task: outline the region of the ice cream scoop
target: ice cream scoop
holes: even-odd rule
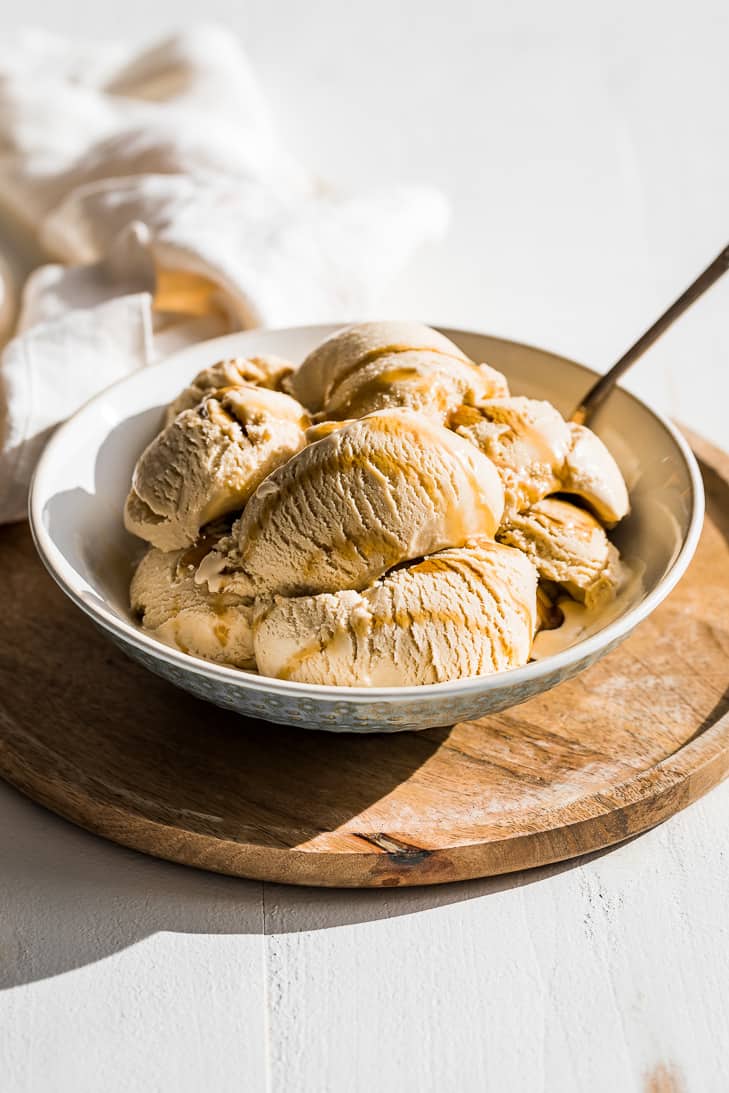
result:
[[[494,464],[473,445],[425,416],[404,410],[377,411],[310,444],[267,478],[253,495],[234,529],[236,544],[228,553],[216,551],[201,564],[198,577],[209,582],[211,588],[229,587],[243,594],[277,593],[287,595],[361,589],[397,564],[447,547],[460,546],[474,536],[492,536],[501,520],[504,493]]]
[[[603,527],[592,514],[567,501],[555,498],[545,498],[523,513],[513,515],[503,524],[498,533],[499,541],[522,551],[535,565],[541,578],[559,584],[573,598],[591,608],[614,595],[622,578],[618,552],[608,539]]]
[[[522,552],[490,541],[480,541],[463,548],[446,550],[399,569],[363,591],[346,590],[331,594],[277,599],[269,605],[259,604],[254,619],[254,646],[259,670],[266,675],[303,682],[355,686],[401,686],[425,684],[500,671],[527,663],[536,620],[536,570]]]
[[[164,552],[151,547],[138,566],[131,584],[130,595],[132,609],[140,618],[145,628],[158,638],[188,653],[221,663],[244,668],[255,668],[251,622],[252,607],[230,594],[214,595],[195,583],[194,574],[200,551],[196,548]]]
[[[488,399],[476,407],[463,406],[451,417],[450,424],[461,435],[468,438],[490,457],[498,468],[505,490],[505,519],[527,509],[549,494],[559,491],[580,496],[606,525],[612,525],[626,515],[629,509],[627,488],[616,462],[600,438],[587,427],[567,422],[549,402],[522,397]]]
[[[450,339],[423,325],[412,322],[380,322],[359,324],[345,329],[325,341],[311,353],[287,382],[292,393],[305,405],[333,419],[359,417],[381,409],[403,407],[432,415],[442,421],[463,402],[470,403],[508,393],[508,387],[502,374],[486,365],[474,365]]]
[[[334,389],[324,405],[323,412],[330,418],[350,418],[387,408],[402,407],[430,415],[443,423],[461,404],[471,405],[485,399],[509,393],[502,375],[485,364],[477,365],[427,350],[411,350],[388,354],[372,360],[344,378]]]
[[[472,441],[496,464],[504,486],[506,516],[523,510],[560,487],[559,472],[569,449],[570,437],[569,427],[556,409],[548,402],[522,397],[490,399],[477,407],[463,407],[453,418],[451,423],[458,433]]]
[[[136,465],[124,515],[127,529],[166,551],[194,543],[202,526],[224,514],[241,508],[262,481],[274,469],[305,445],[305,431],[311,421],[301,405],[286,394],[247,384],[219,391],[204,398],[195,408],[182,411],[146,448]]]
[[[612,527],[627,514],[630,508],[627,487],[615,460],[601,439],[590,429],[580,424],[570,423],[570,442],[560,474],[562,491],[583,497],[604,524]]]
[[[244,387],[252,384],[266,388],[279,389],[282,380],[293,371],[293,365],[279,357],[269,355],[244,358],[224,359],[199,372],[168,408],[166,421],[167,425],[182,411],[195,407],[205,396],[215,392],[234,387]]]

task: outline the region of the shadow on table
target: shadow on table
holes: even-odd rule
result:
[[[500,877],[438,886],[403,889],[351,890],[295,888],[219,876],[146,857],[88,834],[29,801],[0,782],[0,989],[37,981],[100,961],[158,932],[218,934],[277,935],[325,929],[409,915],[537,883],[584,862],[586,858]]]

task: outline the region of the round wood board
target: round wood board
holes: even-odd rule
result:
[[[26,525],[0,528],[0,563],[5,579],[3,640],[0,644],[0,775],[28,796],[87,829],[122,844],[159,857],[228,874],[292,883],[329,886],[383,886],[437,883],[508,872],[568,858],[610,845],[661,822],[720,782],[729,769],[729,457],[692,436],[704,472],[708,511],[701,542],[689,571],[670,598],[622,646],[580,676],[512,710],[479,721],[417,733],[347,736],[290,729],[245,719],[196,700],[136,666],[117,651],[57,589],[36,558]]]

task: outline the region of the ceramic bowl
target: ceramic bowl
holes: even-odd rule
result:
[[[163,409],[198,370],[223,357],[272,352],[297,362],[335,328],[324,325],[275,331],[252,331],[231,335],[191,347],[108,388],[83,407],[53,435],[38,466],[30,495],[30,521],[39,555],[61,588],[123,652],[155,673],[211,703],[257,718],[314,729],[360,732],[415,730],[476,718],[518,704],[580,672],[621,642],[667,596],[687,567],[698,542],[703,516],[703,488],[697,464],[686,442],[670,423],[625,390],[616,390],[592,423],[617,459],[630,490],[632,510],[614,536],[625,556],[641,559],[645,567],[643,597],[596,634],[551,657],[503,673],[419,687],[385,688],[347,688],[282,681],[204,661],[165,645],[143,631],[132,618],[128,604],[129,579],[144,546],[124,530],[121,514],[135,460],[159,427]],[[594,378],[594,373],[579,364],[539,349],[474,333],[444,330],[473,360],[485,361],[507,374],[513,393],[548,399],[567,415]]]

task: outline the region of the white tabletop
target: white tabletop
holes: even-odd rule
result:
[[[78,831],[0,784],[0,1090],[115,1091],[424,1091],[718,1091],[728,1090],[729,945],[727,938],[729,784],[659,828],[609,852],[531,873],[434,889],[353,893],[291,889],[212,876],[145,858]],[[207,0],[203,12],[239,29],[295,150],[324,176],[348,185],[423,179],[438,183],[451,197],[455,217],[446,242],[423,253],[382,305],[385,312],[488,331],[545,346],[603,369],[729,240],[729,154],[727,140],[729,9],[724,0],[596,4],[387,3]],[[729,277],[651,351],[629,386],[725,446],[729,371]],[[190,0],[128,0],[113,7],[80,1],[25,0],[0,11],[0,32],[20,21],[91,34],[151,35],[200,14]]]

